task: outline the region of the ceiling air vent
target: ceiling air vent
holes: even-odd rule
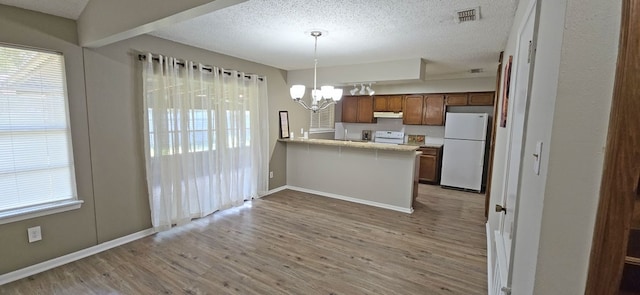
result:
[[[480,19],[480,7],[476,7],[478,8],[473,8],[456,11],[456,22],[459,23],[471,21],[475,21]]]
[[[473,69],[472,70],[471,68],[470,73],[479,73],[483,72],[483,69],[481,68],[475,68]]]

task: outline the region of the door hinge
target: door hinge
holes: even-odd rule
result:
[[[530,39],[529,43],[528,52],[528,58],[527,63],[530,63],[532,58],[533,50],[532,46],[532,42]]]
[[[511,288],[507,287],[501,287],[501,291],[506,295],[510,295],[511,293]]]

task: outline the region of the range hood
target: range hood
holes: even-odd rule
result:
[[[403,113],[401,112],[396,112],[398,113],[392,112],[374,112],[374,118],[401,118],[403,117]]]

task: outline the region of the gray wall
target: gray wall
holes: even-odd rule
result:
[[[3,253],[0,265],[0,275],[151,227],[144,167],[140,91],[141,93],[139,63],[136,58],[138,51],[149,51],[266,76],[268,80],[270,149],[270,171],[274,171],[274,178],[270,180],[270,189],[286,185],[286,146],[277,142],[278,130],[278,110],[289,110],[292,131],[303,127],[308,128],[309,114],[290,99],[286,82],[286,72],[275,68],[215,53],[149,36],[141,36],[96,49],[83,49],[77,45],[76,23],[70,20],[6,6],[0,6],[0,42],[19,44],[59,51],[64,54],[66,63],[72,135],[79,198],[85,201],[81,209],[8,224],[0,225],[0,253]],[[42,226],[43,240],[32,244],[27,243],[26,228],[36,225]]]
[[[64,53],[67,76],[67,88],[69,100],[70,116],[78,197],[85,202],[80,209],[52,215],[6,224],[0,225],[0,274],[88,247],[96,244],[97,238],[94,205],[88,124],[87,120],[82,50],[77,44],[76,28],[75,22],[65,19],[0,5],[0,42],[24,45],[58,51]],[[43,241],[29,244],[27,240],[26,228],[37,225],[42,227]]]

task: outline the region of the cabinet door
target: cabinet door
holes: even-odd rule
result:
[[[420,164],[419,177],[420,181],[432,182],[436,182],[437,168],[437,159],[435,155],[424,155],[424,154],[420,156]]]
[[[357,111],[357,122],[362,123],[374,123],[373,110],[373,97],[369,96],[358,96]]]
[[[342,122],[355,123],[357,122],[358,105],[358,101],[357,97],[347,96],[342,99]]]
[[[468,103],[470,105],[478,105],[489,106],[494,104],[494,92],[484,92],[482,93],[471,93],[469,94]]]
[[[427,125],[435,125],[440,126],[444,125],[444,95],[426,95],[424,99],[425,103],[425,108],[423,120],[422,124]]]
[[[446,97],[446,105],[451,106],[455,106],[466,105],[468,104],[467,99],[468,101],[468,97],[466,93],[458,93],[454,94],[447,94]]]
[[[396,96],[388,96],[387,101],[387,110],[393,112],[402,112],[402,96],[398,95]]]
[[[375,112],[383,112],[388,110],[388,97],[386,96],[374,96],[374,104],[373,108]]]
[[[404,105],[403,122],[406,125],[421,125],[422,123],[423,115],[424,99],[422,95],[409,95],[405,97]]]

